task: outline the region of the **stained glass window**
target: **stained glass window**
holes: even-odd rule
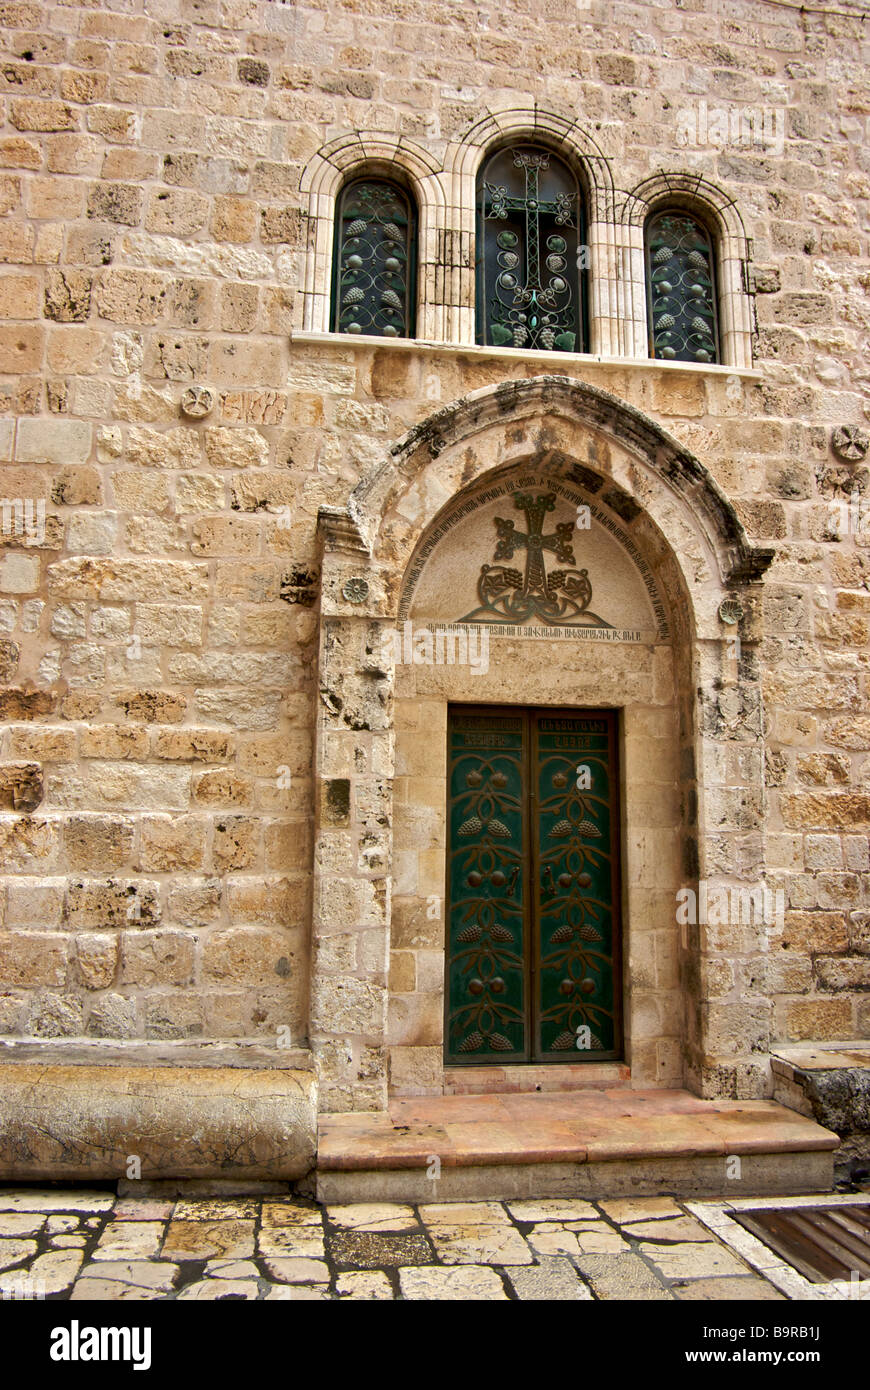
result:
[[[333,280],[333,331],[391,337],[413,337],[416,245],[416,217],[413,202],[401,187],[385,180],[366,178],[349,183],[340,196],[336,226],[336,249]]]
[[[584,243],[582,202],[577,181],[569,167],[547,149],[524,145],[500,150],[485,163],[478,182],[477,295],[477,341],[488,345],[563,351],[582,351],[584,346],[584,304],[580,294],[584,279],[580,272],[588,263],[588,248]]]
[[[699,363],[719,361],[718,334],[714,255],[710,237],[705,227],[693,217],[681,211],[669,210],[654,215],[646,225],[646,251],[650,352],[651,357]]]

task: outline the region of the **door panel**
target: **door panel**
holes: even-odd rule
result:
[[[615,711],[575,712],[456,707],[449,710],[445,1057],[452,1064],[598,1060],[621,1055],[617,723]]]
[[[536,973],[534,1059],[579,1061],[585,1052],[615,1057],[618,1044],[615,989],[616,910],[619,902],[616,858],[618,821],[615,807],[616,773],[615,714],[606,712],[581,716],[541,713],[533,717],[532,833],[535,901],[533,910]]]
[[[454,713],[449,719],[447,1024],[444,1043],[450,1060],[525,1061],[528,1055],[528,946],[524,907],[527,896],[528,828],[525,803],[528,757],[528,725],[522,713]]]

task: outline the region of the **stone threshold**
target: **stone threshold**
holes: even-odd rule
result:
[[[631,1086],[631,1070],[625,1062],[598,1062],[491,1067],[487,1066],[445,1067],[443,1081],[445,1095],[573,1091],[581,1088],[608,1089]],[[415,1093],[397,1090],[394,1094],[407,1096]]]
[[[684,1091],[602,1089],[575,1093],[471,1095],[391,1100],[386,1112],[323,1115],[319,1123],[317,1192],[319,1200],[453,1200],[459,1197],[527,1196],[681,1192],[715,1196],[730,1191],[829,1191],[833,1184],[833,1156],[838,1137],[810,1120],[772,1101],[705,1101]]]
[[[734,376],[744,380],[762,380],[762,372],[754,368],[732,366],[725,364],[700,364],[673,362],[645,357],[637,358],[596,354],[537,351],[532,352],[521,349],[450,341],[390,338],[374,335],[354,335],[300,330],[291,330],[289,337],[291,345],[340,349],[374,348],[391,352],[417,351],[426,354],[443,354],[469,356],[479,360],[501,360],[518,363],[530,362],[555,369],[560,363],[577,366],[595,365],[610,368],[642,369],[646,372],[659,371],[700,377]]]

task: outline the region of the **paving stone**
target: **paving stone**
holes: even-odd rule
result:
[[[233,1220],[221,1221],[180,1221],[173,1219],[169,1225],[162,1252],[162,1258],[174,1260],[193,1260],[220,1257],[246,1257],[252,1255],[255,1247],[254,1230],[254,1221]]]
[[[336,1282],[336,1292],[340,1298],[351,1298],[359,1300],[382,1301],[394,1299],[393,1289],[387,1276],[382,1271],[368,1270],[338,1275]]]
[[[47,1233],[54,1234],[65,1233],[78,1230],[80,1224],[78,1216],[68,1214],[55,1214],[47,1217],[45,1225],[45,1229]]]
[[[757,1301],[785,1300],[784,1296],[765,1280],[757,1277],[725,1277],[719,1278],[693,1280],[683,1284],[677,1284],[672,1288],[677,1299],[693,1301],[707,1300],[716,1301],[746,1300]]]
[[[596,1296],[603,1300],[635,1300],[668,1301],[673,1297],[662,1281],[634,1252],[615,1255],[582,1255],[576,1260],[577,1268],[591,1285]]]
[[[175,1204],[173,1215],[174,1220],[181,1221],[255,1220],[259,1210],[259,1202],[255,1199],[220,1199],[194,1198],[192,1199],[179,1199]]]
[[[263,1263],[269,1275],[278,1282],[293,1283],[320,1283],[329,1281],[329,1269],[324,1260],[302,1258],[264,1257]]]
[[[622,1234],[649,1240],[684,1242],[709,1242],[714,1239],[712,1232],[692,1217],[681,1217],[628,1224],[621,1227]]]
[[[429,1234],[439,1257],[445,1264],[469,1263],[474,1264],[521,1265],[533,1263],[533,1255],[526,1241],[514,1226],[489,1224],[482,1226],[434,1226],[430,1229]]]
[[[117,1200],[112,1210],[112,1218],[117,1221],[131,1220],[136,1221],[163,1220],[169,1219],[173,1214],[173,1210],[176,1204],[173,1200],[162,1200],[150,1197],[124,1197]]]
[[[264,1301],[329,1301],[329,1288],[327,1284],[313,1286],[301,1285],[278,1284],[269,1287]]]
[[[134,1260],[156,1258],[166,1228],[164,1222],[140,1222],[126,1221],[111,1224],[104,1230],[91,1256],[94,1261],[129,1259]]]
[[[336,1264],[367,1268],[375,1266],[424,1265],[432,1261],[433,1256],[431,1247],[425,1236],[419,1233],[384,1234],[361,1231],[343,1231],[328,1235],[328,1251]]]
[[[574,1266],[569,1259],[543,1255],[537,1265],[525,1268],[513,1268],[508,1271],[508,1276],[518,1297],[524,1301],[575,1300],[592,1301],[592,1294],[588,1286],[580,1279]]]
[[[250,1260],[212,1259],[205,1264],[203,1272],[205,1276],[228,1279],[247,1279],[260,1277],[260,1272],[256,1264]]]
[[[0,1240],[0,1270],[5,1270],[25,1259],[35,1255],[38,1247],[36,1240],[9,1238]]]
[[[630,1248],[621,1236],[603,1223],[574,1223],[570,1226],[556,1222],[538,1223],[527,1237],[531,1247],[537,1254],[550,1255],[576,1256],[583,1253],[596,1254],[615,1254]]]
[[[507,1296],[502,1280],[496,1271],[487,1266],[462,1265],[450,1267],[427,1266],[423,1267],[400,1268],[399,1273],[400,1286],[403,1298],[411,1300],[461,1301],[466,1300],[506,1300]]]
[[[553,1221],[560,1222],[583,1220],[601,1220],[600,1214],[591,1202],[580,1200],[551,1198],[534,1201],[511,1201],[506,1204],[510,1213],[516,1221],[527,1223],[536,1223]]]
[[[426,1226],[443,1225],[455,1226],[464,1225],[502,1224],[506,1221],[505,1208],[498,1202],[446,1202],[420,1205],[419,1210],[420,1217]]]
[[[6,1213],[0,1214],[0,1238],[11,1237],[18,1237],[38,1234],[48,1219],[42,1214],[22,1212],[20,1213]],[[66,1218],[47,1218],[65,1220]]]
[[[83,1249],[87,1243],[87,1237],[83,1235],[70,1233],[66,1233],[51,1237],[49,1243],[53,1249],[69,1249],[78,1248]]]
[[[261,1225],[272,1227],[301,1226],[314,1226],[322,1229],[323,1221],[323,1210],[318,1206],[290,1202],[280,1203],[271,1201],[262,1203],[261,1214]]]
[[[0,1190],[0,1212],[43,1212],[48,1213],[73,1211],[90,1213],[110,1211],[115,1200],[114,1195],[81,1191],[54,1191],[34,1192],[27,1190]]]
[[[601,1200],[597,1204],[614,1223],[621,1224],[658,1218],[680,1216],[684,1213],[671,1197],[640,1197]]]
[[[326,1218],[333,1224],[344,1228],[374,1232],[382,1232],[413,1230],[419,1230],[419,1223],[412,1207],[405,1205],[382,1203],[362,1203],[350,1205],[326,1206]]]
[[[646,1256],[668,1279],[677,1279],[723,1275],[740,1275],[748,1273],[746,1265],[735,1255],[716,1241],[708,1244],[688,1243],[666,1245],[644,1242],[639,1247],[640,1253]]]
[[[177,1301],[217,1301],[221,1300],[244,1301],[252,1301],[259,1298],[260,1292],[258,1282],[254,1279],[204,1279],[183,1288],[177,1295]]]
[[[70,1301],[89,1300],[112,1300],[125,1301],[155,1298],[172,1291],[179,1273],[178,1266],[161,1261],[120,1261],[115,1263],[105,1262],[88,1264],[74,1284]]]
[[[280,1256],[314,1258],[324,1258],[324,1240],[322,1226],[295,1222],[287,1225],[275,1226],[261,1226],[257,1239],[257,1248],[260,1256]]]

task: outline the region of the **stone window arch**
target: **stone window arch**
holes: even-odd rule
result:
[[[410,336],[437,341],[444,339],[444,315],[438,283],[445,221],[445,192],[439,177],[440,165],[427,150],[404,138],[362,131],[346,134],[323,146],[309,162],[302,175],[300,191],[307,200],[301,286],[294,310],[294,329],[305,332],[328,333],[333,331],[333,281],[337,255],[336,228],[344,191],[357,182],[385,182],[398,188],[413,204],[416,222],[414,288],[409,304]]]
[[[623,241],[627,249],[624,291],[627,323],[631,330],[627,354],[636,358],[664,356],[655,349],[656,326],[651,313],[650,278],[647,251],[650,232],[668,215],[692,225],[707,242],[706,259],[710,267],[716,329],[714,362],[740,369],[752,369],[752,340],[754,328],[754,303],[749,287],[750,245],[738,207],[728,193],[696,174],[660,173],[644,181],[627,196],[622,213]],[[677,355],[675,359],[705,365],[705,359]]]

